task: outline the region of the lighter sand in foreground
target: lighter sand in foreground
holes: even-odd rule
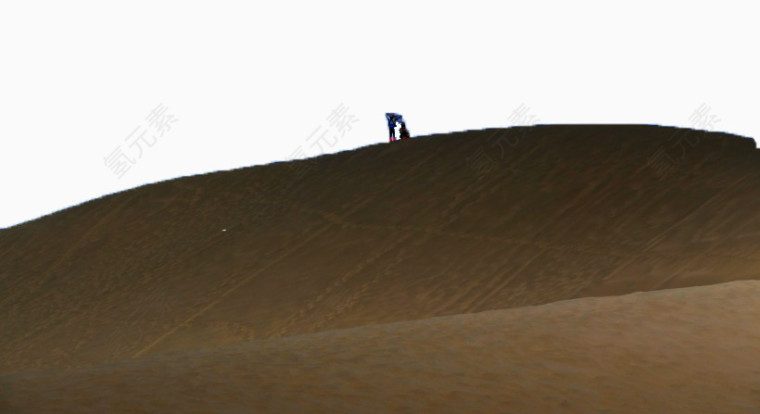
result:
[[[205,413],[284,412],[355,413],[359,412],[640,413],[760,413],[760,281],[741,281],[705,287],[685,288],[601,298],[583,298],[538,306],[364,327],[261,341],[213,349],[181,352],[61,373],[35,373],[2,378],[4,386],[12,383],[10,405],[25,413],[119,413],[160,412]]]

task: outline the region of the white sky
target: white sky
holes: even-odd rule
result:
[[[293,2],[173,1],[123,1],[4,1],[0,5],[0,228],[11,226],[109,193],[176,177],[290,159],[301,149],[306,156],[319,154],[312,131],[337,131],[325,118],[342,103],[356,122],[332,145],[322,145],[327,153],[388,141],[384,112],[403,113],[412,135],[537,123],[639,123],[694,127],[691,116],[703,103],[709,109],[710,129],[758,138],[758,42],[760,31],[752,1],[695,2],[635,1],[623,6],[611,1],[457,1],[303,1]],[[144,118],[161,103],[176,120],[150,147],[141,142],[142,156],[130,132],[153,128]],[[135,161],[120,179],[106,164],[105,158],[120,148]],[[511,116],[520,106],[531,116],[520,120]]]

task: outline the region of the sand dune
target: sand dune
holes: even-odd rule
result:
[[[640,125],[595,126],[567,125],[460,132],[373,146],[312,159],[183,178],[150,185],[98,199],[0,232],[0,375],[10,382],[12,400],[20,404],[38,386],[21,379],[42,372],[40,381],[52,381],[67,370],[133,360],[120,368],[94,368],[122,384],[134,381],[118,370],[147,363],[172,364],[165,353],[206,349],[211,366],[218,346],[278,347],[289,340],[309,342],[332,330],[382,325],[377,332],[400,323],[432,323],[446,316],[487,318],[483,311],[521,312],[527,307],[571,299],[623,295],[635,292],[721,284],[734,281],[760,279],[760,162],[752,140],[732,135]],[[313,362],[284,367],[296,377]],[[677,365],[700,358],[696,353],[668,362]],[[416,354],[425,365],[426,345],[417,342]],[[182,361],[165,373],[180,378]],[[70,375],[87,380],[86,371],[72,371]],[[611,362],[620,356],[618,349],[608,351]],[[712,376],[713,364],[700,372]],[[483,364],[499,355],[484,355]],[[697,390],[696,378],[686,386]]]
[[[599,413],[758,413],[760,403],[760,281],[740,281],[705,287],[684,288],[606,298],[585,298],[538,306],[364,327],[278,339],[255,341],[241,345],[176,353],[58,373],[21,374],[0,380],[11,383],[9,405],[23,412],[77,413],[164,412],[202,413],[259,412],[309,412],[340,413],[371,412],[491,412],[514,413],[536,412]]]

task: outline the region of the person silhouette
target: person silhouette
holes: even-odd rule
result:
[[[395,132],[396,124],[399,122],[403,122],[403,118],[400,114],[392,113],[386,113],[385,115],[388,123],[389,133],[389,141],[392,142],[396,140]]]
[[[406,126],[405,122],[401,121],[400,124],[401,125],[400,132],[400,139],[406,139],[410,138],[409,132]]]

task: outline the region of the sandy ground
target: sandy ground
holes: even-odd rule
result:
[[[481,411],[580,412],[686,412],[760,412],[758,352],[756,285],[748,280],[760,279],[760,164],[752,140],[730,135],[646,126],[542,126],[430,136],[299,161],[184,178],[142,187],[96,200],[0,232],[0,412],[152,412],[194,412],[246,412],[247,406],[273,412]],[[667,316],[637,304],[649,303]]]
[[[63,372],[41,372],[0,377],[11,397],[8,404],[21,412],[56,413],[178,412],[189,413],[296,412],[350,413],[361,412],[489,412],[512,413],[541,412],[594,413],[760,413],[760,288],[760,281],[743,281],[703,287],[673,289],[615,297],[574,299],[545,305],[355,328],[277,339],[253,341],[246,344],[177,353]]]

